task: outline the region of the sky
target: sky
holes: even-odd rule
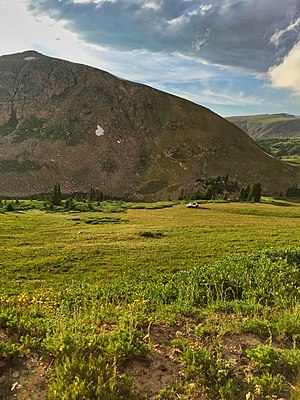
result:
[[[211,109],[222,116],[243,115],[270,113],[286,113],[300,115],[300,0],[0,0],[0,55],[8,54],[30,50],[35,50],[49,56],[90,65],[107,71],[119,77],[149,85],[158,89],[180,96]]]

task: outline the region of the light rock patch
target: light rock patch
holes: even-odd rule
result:
[[[96,129],[95,133],[97,136],[101,136],[104,135],[104,131],[102,127],[99,125],[97,125],[97,129]]]

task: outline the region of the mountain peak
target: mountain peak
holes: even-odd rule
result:
[[[17,53],[4,55],[0,57],[0,59],[15,59],[16,61],[21,60],[27,57],[37,57],[35,58],[41,57],[45,57],[43,54],[38,52],[34,50],[25,50],[27,51],[19,52]]]
[[[210,110],[180,98],[146,86],[119,79],[108,73],[86,66],[45,56],[33,50],[0,57],[0,194],[10,196],[21,196],[49,192],[55,183],[60,182],[62,190],[67,193],[85,191],[94,186],[109,196],[151,200],[178,196],[182,190],[190,194],[197,186],[197,179],[211,176],[226,175],[241,183],[262,182],[264,189],[271,191],[284,189],[293,182],[294,168],[269,157],[242,131]]]

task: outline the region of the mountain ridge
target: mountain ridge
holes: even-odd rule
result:
[[[261,114],[255,115],[235,116],[227,117],[226,119],[233,123],[244,131],[255,140],[278,138],[300,137],[300,116],[297,116],[286,113],[279,113],[275,114]]]
[[[109,196],[126,197],[137,199],[155,199],[178,195],[184,189],[187,193],[197,186],[196,180],[203,177],[222,175],[228,175],[242,184],[260,181],[267,192],[277,192],[297,182],[297,170],[268,156],[241,130],[208,109],[181,98],[144,85],[121,79],[107,72],[91,67],[45,56],[35,50],[0,57],[0,194],[10,196],[22,196],[48,192],[59,181],[64,193],[87,191],[93,185]]]

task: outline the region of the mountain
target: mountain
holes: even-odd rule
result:
[[[85,191],[91,187],[96,187],[111,196],[139,199],[158,199],[178,196],[181,190],[192,191],[197,185],[196,180],[206,177],[229,174],[230,178],[243,184],[260,181],[266,191],[277,192],[297,182],[297,170],[265,154],[252,139],[237,127],[205,108],[175,96],[161,92],[150,87],[120,79],[106,72],[86,66],[48,57],[34,51],[0,56],[0,194],[7,196],[26,196],[50,191],[55,183],[59,182],[64,193]]]
[[[266,114],[260,115],[242,116],[238,116],[228,117],[227,119],[243,130],[256,140],[276,138],[285,138],[300,137],[300,117],[288,114],[283,113],[279,114]]]

